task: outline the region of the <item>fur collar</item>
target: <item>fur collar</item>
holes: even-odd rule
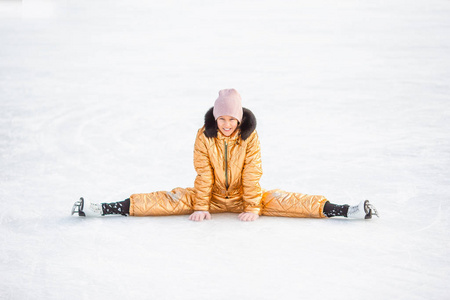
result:
[[[243,115],[242,122],[237,129],[240,129],[240,135],[242,140],[246,140],[253,132],[256,128],[257,123],[256,118],[252,112],[248,108],[243,108]],[[208,111],[205,115],[205,129],[204,133],[207,138],[213,138],[217,137],[217,133],[218,127],[215,118],[213,114],[213,107],[208,110]]]

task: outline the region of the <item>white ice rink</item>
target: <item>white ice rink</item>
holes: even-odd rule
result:
[[[0,1],[0,299],[438,299],[450,299],[450,70],[450,2],[443,0],[402,1],[313,0],[207,1],[103,0],[23,1]],[[242,94],[244,106],[251,109],[258,119],[264,174],[261,181],[262,187],[324,195],[332,202],[353,204],[367,198],[377,206],[382,218],[369,221],[337,219],[303,219],[262,217],[253,223],[240,222],[234,214],[213,215],[213,220],[195,224],[185,216],[153,217],[110,217],[91,219],[70,216],[71,205],[81,196],[96,202],[120,201],[135,193],[193,186],[195,173],[192,162],[194,138],[220,89],[234,87]]]

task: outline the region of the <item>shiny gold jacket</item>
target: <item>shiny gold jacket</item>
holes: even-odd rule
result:
[[[256,130],[256,119],[251,111],[244,108],[244,116],[238,129],[229,137],[223,136],[218,129],[211,108],[205,116],[205,126],[198,130],[194,150],[194,164],[197,174],[194,186],[195,194],[193,206],[194,210],[199,210],[215,212],[227,211],[232,212],[238,212],[242,211],[260,214],[261,210],[262,190],[259,183],[262,173],[260,144]]]

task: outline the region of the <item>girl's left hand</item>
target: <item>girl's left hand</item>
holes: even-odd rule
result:
[[[244,212],[240,214],[239,215],[239,219],[242,221],[252,221],[256,220],[259,216],[259,215],[254,213],[248,212]]]

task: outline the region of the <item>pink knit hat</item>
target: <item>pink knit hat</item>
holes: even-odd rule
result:
[[[242,121],[243,113],[240,94],[234,89],[224,89],[219,91],[219,96],[215,102],[213,112],[213,114],[216,120],[221,116],[230,116],[236,118],[240,122]]]

